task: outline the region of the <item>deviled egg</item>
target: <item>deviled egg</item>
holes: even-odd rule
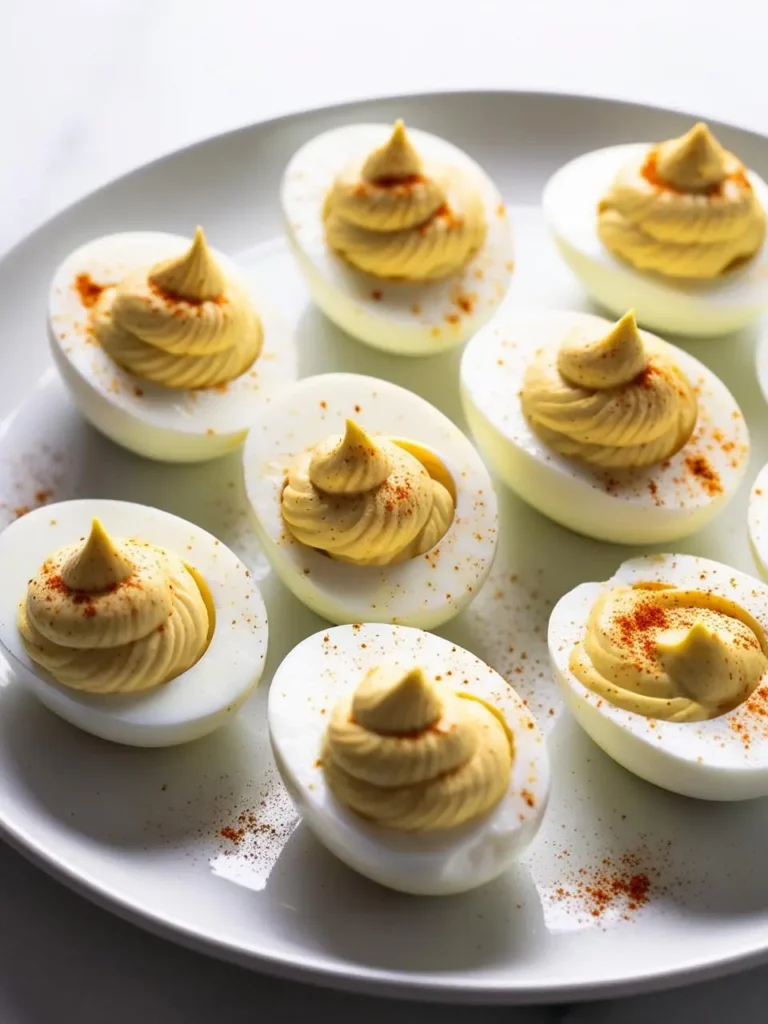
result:
[[[609,582],[582,584],[564,596],[553,609],[547,637],[553,668],[567,705],[585,731],[614,760],[643,779],[682,795],[713,800],[739,800],[768,795],[768,586],[726,565],[690,555],[664,554],[641,557],[624,563]]]
[[[386,381],[352,374],[328,374],[302,380],[276,398],[250,433],[244,449],[245,488],[254,514],[254,525],[264,552],[284,584],[305,604],[330,622],[394,622],[426,628],[436,627],[459,613],[476,595],[490,571],[497,544],[497,501],[489,475],[473,446],[452,422],[419,396]]]
[[[643,143],[616,146],[585,154],[562,167],[547,183],[542,198],[545,217],[564,259],[594,299],[616,315],[634,306],[641,324],[657,330],[694,336],[713,336],[729,332],[755,321],[768,305],[768,259],[764,245],[768,185],[719,144],[705,124],[699,123],[683,136],[654,145]]]
[[[162,510],[129,503],[107,500],[75,500],[41,507],[12,523],[0,536],[0,561],[5,576],[0,601],[0,644],[19,680],[49,709],[86,732],[123,744],[148,747],[172,745],[196,739],[225,724],[246,700],[262,674],[268,639],[266,609],[248,570],[226,546],[202,529]]]
[[[259,286],[224,255],[210,249],[199,227],[193,241],[174,235],[152,232],[134,232],[101,237],[72,252],[55,272],[49,300],[49,333],[53,357],[66,385],[84,416],[99,430],[120,445],[149,458],[178,463],[213,459],[239,446],[260,407],[297,376],[297,355],[294,337]]]
[[[543,737],[526,706],[505,680],[471,653],[439,637],[408,627],[365,624],[337,627],[308,637],[287,656],[274,676],[269,695],[268,720],[271,743],[283,781],[308,826],[330,851],[358,872],[390,888],[413,894],[438,895],[462,892],[484,884],[502,873],[535,837],[547,805],[550,772]]]
[[[435,354],[461,343],[490,318],[509,287],[513,267],[511,233],[505,206],[493,182],[474,160],[451,143],[425,132],[406,128],[400,120],[393,127],[381,124],[345,125],[312,138],[292,158],[284,174],[281,195],[288,239],[316,304],[332,321],[362,342],[397,354],[418,356]]]
[[[472,432],[490,467],[521,497],[553,520],[575,531],[602,540],[631,544],[666,542],[690,534],[710,521],[736,492],[748,464],[749,440],[746,424],[736,402],[722,382],[697,359],[638,328],[632,311],[615,324],[594,315],[565,312],[528,313],[509,309],[475,336],[464,350],[461,366],[461,389],[465,413]]]

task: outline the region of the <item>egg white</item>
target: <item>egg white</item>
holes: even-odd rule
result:
[[[304,379],[276,398],[250,433],[243,451],[245,487],[254,515],[254,526],[264,552],[283,583],[306,605],[330,622],[392,622],[432,629],[455,616],[472,601],[489,574],[497,546],[497,502],[490,476],[472,444],[451,421],[422,398],[390,382],[353,374],[327,374]],[[430,552],[393,566],[360,566],[340,562],[295,540],[284,525],[279,504],[286,473],[299,455],[332,434],[343,434],[346,417],[352,417],[368,432],[412,441],[437,454],[449,472],[456,488],[455,519],[445,535]]]
[[[768,581],[768,463],[759,472],[753,484],[750,494],[748,506],[748,535],[751,551],[762,577]]]
[[[335,178],[351,160],[365,156],[386,142],[393,128],[383,123],[339,126],[310,140],[292,157],[282,179],[281,198],[288,240],[316,304],[332,321],[355,338],[374,347],[400,355],[422,356],[439,353],[460,344],[491,317],[509,288],[513,266],[513,249],[509,219],[499,192],[484,170],[467,154],[450,143],[424,131],[408,128],[411,141],[426,163],[449,165],[460,169],[482,198],[488,227],[485,243],[462,271],[441,281],[418,283],[378,278],[351,267],[326,245],[322,206]]]
[[[209,460],[232,450],[241,443],[258,409],[297,377],[298,356],[293,334],[258,283],[221,252],[213,250],[228,279],[239,281],[261,319],[264,331],[263,351],[249,370],[223,387],[192,390],[171,389],[135,376],[117,365],[98,344],[88,328],[89,310],[84,308],[74,284],[77,274],[87,274],[97,285],[114,284],[138,266],[146,266],[181,254],[190,246],[189,238],[156,232],[132,232],[103,237],[90,242],[71,253],[55,272],[50,292],[48,323],[52,354],[64,382],[82,413],[95,427],[118,444],[141,455],[162,461],[191,462]]]
[[[761,331],[757,341],[755,352],[755,364],[757,381],[764,399],[768,403],[768,333]]]
[[[19,681],[53,712],[88,733],[118,743],[143,747],[169,746],[194,740],[226,724],[244,703],[262,675],[268,642],[267,612],[259,592],[246,566],[218,539],[195,525],[159,509],[121,501],[84,499],[43,506],[15,521],[0,534],[0,563],[3,567],[3,586],[0,592],[0,645]],[[207,651],[193,667],[161,687],[130,695],[102,695],[83,693],[64,686],[29,659],[16,625],[18,605],[26,593],[27,582],[54,550],[88,535],[93,517],[99,517],[111,536],[142,539],[172,551],[199,572],[209,588],[216,615],[215,630]]]
[[[665,332],[704,337],[726,334],[754,322],[768,306],[768,247],[742,267],[710,283],[689,279],[677,281],[652,272],[641,271],[612,255],[599,238],[597,232],[597,207],[620,168],[630,160],[646,153],[652,147],[649,142],[607,148],[585,154],[563,166],[547,181],[542,198],[544,216],[564,259],[592,298],[618,317],[633,307],[640,323],[649,328]],[[760,202],[768,211],[768,184],[751,170],[748,177]]]
[[[768,585],[723,564],[696,556],[667,553],[640,557],[624,563],[607,583],[583,583],[562,597],[552,612],[547,634],[552,668],[566,703],[579,724],[606,753],[626,769],[657,786],[690,797],[721,801],[743,800],[768,795],[768,674],[758,685],[759,694],[725,715],[703,722],[677,723],[652,719],[617,707],[588,689],[570,672],[569,659],[573,646],[583,637],[588,614],[601,592],[614,586],[653,581],[671,583],[682,588],[705,589],[741,604],[768,633]]]
[[[438,636],[403,626],[367,624],[335,627],[306,638],[284,660],[274,676],[269,695],[268,720],[271,743],[283,781],[306,824],[330,851],[353,869],[383,885],[411,894],[438,895],[462,892],[484,884],[502,873],[534,839],[545,811],[549,789],[549,768],[545,744],[536,722],[518,695],[501,676],[471,653]],[[499,805],[481,819],[441,833],[409,834],[371,824],[338,802],[328,788],[319,759],[330,713],[339,700],[358,685],[368,669],[386,662],[406,670],[418,664],[432,677],[438,675],[456,691],[468,690],[499,709],[514,736],[515,756],[508,790]]]
[[[533,507],[567,528],[601,540],[630,544],[670,542],[698,530],[717,515],[736,492],[748,465],[749,439],[746,423],[732,394],[710,370],[689,354],[671,345],[674,358],[697,391],[699,418],[692,440],[665,464],[631,471],[599,470],[558,454],[535,435],[523,413],[519,397],[526,369],[538,349],[558,342],[571,329],[581,324],[607,331],[612,323],[590,314],[553,311],[532,314],[507,308],[469,342],[463,354],[460,373],[463,407],[474,438],[492,470]],[[692,476],[684,461],[693,455],[703,455],[720,480],[721,492],[712,495]]]

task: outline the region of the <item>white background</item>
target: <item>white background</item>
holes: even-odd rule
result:
[[[768,133],[768,5],[753,0],[417,0],[0,0],[0,254],[64,206],[123,172],[198,139],[252,122],[308,107],[388,93],[488,88],[574,92],[628,99],[681,109]],[[669,994],[583,1007],[519,1010],[429,1010],[335,995],[268,980],[186,953],[114,919],[50,881],[7,848],[0,846],[0,1020],[5,1024],[47,1024],[55,1020],[76,1020],[81,1024],[120,1024],[137,1021],[192,1024],[275,1014],[377,1023],[397,1012],[404,1024],[513,1021],[624,1024],[765,1019],[768,970]]]

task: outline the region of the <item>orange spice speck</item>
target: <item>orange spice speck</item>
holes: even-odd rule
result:
[[[109,286],[97,284],[87,273],[81,273],[76,276],[74,286],[84,307],[90,308],[96,304],[105,288]]]
[[[685,465],[689,472],[698,482],[709,496],[714,496],[722,493],[723,488],[718,474],[711,465],[705,456],[691,454],[685,458]]]

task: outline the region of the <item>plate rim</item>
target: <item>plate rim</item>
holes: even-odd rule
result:
[[[537,89],[514,89],[478,87],[452,90],[424,89],[399,93],[365,93],[357,98],[336,103],[299,106],[272,117],[244,122],[217,134],[201,136],[109,178],[97,187],[79,196],[25,233],[0,254],[0,274],[6,262],[39,234],[71,214],[81,205],[100,195],[109,189],[175,158],[254,130],[271,126],[275,127],[300,117],[320,115],[324,113],[336,115],[381,103],[417,103],[441,97],[444,101],[472,97],[478,100],[484,97],[514,96],[529,101],[545,99],[591,103],[706,121],[708,125],[746,135],[756,142],[768,143],[768,135],[747,127],[736,120],[713,119],[703,112],[692,111],[684,108],[613,97],[606,93]]]
[[[659,991],[699,981],[711,980],[768,962],[768,924],[762,944],[743,943],[727,955],[694,956],[675,966],[602,981],[537,983],[455,980],[449,974],[411,981],[404,973],[357,964],[320,964],[312,957],[249,951],[134,902],[89,874],[68,864],[33,837],[25,828],[7,821],[4,807],[0,807],[0,838],[46,874],[104,910],[159,937],[205,955],[277,977],[364,994],[430,1002],[453,1002],[465,1004],[523,1005],[614,998]],[[768,146],[768,136],[731,120],[714,119],[682,108],[611,97],[607,94],[541,89],[467,88],[446,91],[439,89],[390,94],[371,93],[343,102],[295,108],[274,117],[247,122],[217,134],[200,137],[115,176],[77,198],[18,238],[0,257],[0,274],[21,257],[23,249],[96,197],[125,182],[163,164],[245,134],[307,117],[336,116],[364,110],[381,103],[409,105],[437,101],[510,97],[529,102],[544,100],[590,104],[640,113],[704,119],[717,130],[722,129],[748,137],[753,144]]]

